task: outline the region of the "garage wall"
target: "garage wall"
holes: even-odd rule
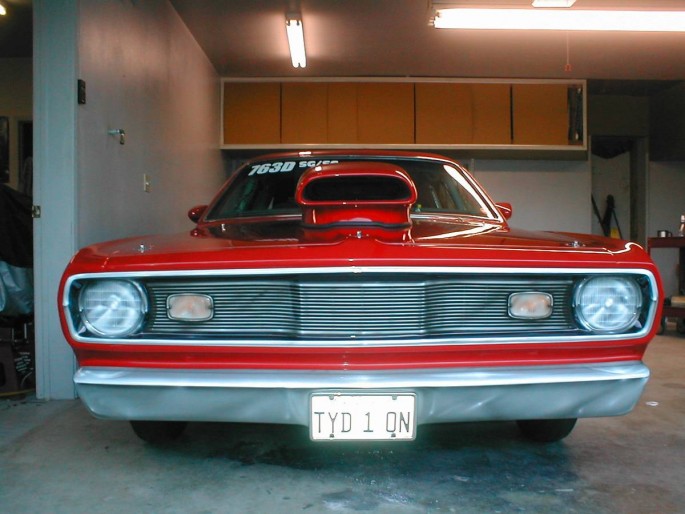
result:
[[[56,399],[73,397],[74,357],[59,328],[56,303],[58,284],[64,267],[77,248],[96,241],[144,233],[189,230],[193,227],[185,214],[187,207],[208,201],[225,177],[219,146],[220,85],[218,76],[167,0],[126,1],[114,0],[34,0],[34,66],[35,160],[34,201],[42,207],[42,217],[34,223],[36,259],[36,330],[38,397]],[[86,105],[77,105],[77,77],[86,81]],[[125,146],[107,131],[122,127],[126,133]],[[143,192],[143,174],[150,175],[151,193]]]
[[[17,122],[23,120],[30,120],[32,116],[32,59],[12,58],[0,59],[0,116],[8,116],[10,120],[10,186],[16,189],[18,181],[18,143]]]
[[[86,81],[86,104],[78,107],[79,136],[78,197],[78,245],[144,233],[189,230],[192,226],[185,212],[194,205],[208,202],[219,187],[225,176],[218,144],[220,104],[219,79],[209,61],[167,0],[147,0],[143,2],[109,1],[80,1],[79,77]],[[119,144],[119,138],[108,134],[112,129],[124,129],[125,145]],[[149,179],[150,192],[144,192],[144,177]]]
[[[685,115],[685,81],[677,85],[653,96],[650,102],[650,125],[651,155],[654,160],[668,162],[685,160]]]
[[[513,216],[509,222],[512,226],[534,230],[550,230],[589,233],[591,229],[591,170],[589,161],[500,161],[477,160],[465,163],[496,202],[510,202],[513,206]]]
[[[675,236],[679,227],[680,214],[685,214],[685,162],[650,162],[649,208],[649,217],[648,232],[649,236],[656,236],[657,230],[670,230]],[[677,280],[678,251],[674,249],[656,249],[652,255],[661,272],[664,285],[665,294],[670,296],[678,293]]]

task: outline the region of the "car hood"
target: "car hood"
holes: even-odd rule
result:
[[[398,236],[388,237],[382,229],[373,230],[357,227],[348,227],[333,231],[306,230],[297,218],[285,216],[259,220],[244,220],[240,223],[218,223],[205,225],[183,234],[136,237],[93,245],[81,250],[74,260],[93,270],[121,270],[223,268],[392,265],[537,266],[625,266],[640,265],[650,260],[637,244],[604,237],[556,232],[535,232],[513,229],[499,223],[490,223],[480,220],[427,216],[416,217],[411,227]]]

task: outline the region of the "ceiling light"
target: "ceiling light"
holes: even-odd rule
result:
[[[291,13],[286,15],[286,28],[292,63],[293,67],[306,67],[306,56],[305,51],[302,20],[300,15]]]
[[[5,7],[1,4],[0,5],[0,15],[4,16],[6,13],[7,12]]]
[[[651,32],[685,32],[685,11],[648,11],[564,10],[546,10],[524,8],[516,9],[474,8],[438,9],[433,24],[437,28],[473,29],[536,30],[591,31],[628,31]]]
[[[567,8],[572,7],[576,0],[533,0],[532,5],[533,7],[548,8]]]

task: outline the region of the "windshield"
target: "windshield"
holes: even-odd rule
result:
[[[302,173],[307,169],[316,165],[331,164],[348,161],[375,161],[385,162],[402,167],[410,176],[415,183],[418,193],[418,199],[412,207],[412,212],[455,214],[482,217],[491,219],[495,217],[489,205],[472,181],[467,178],[462,171],[446,162],[425,159],[364,157],[342,156],[328,159],[294,158],[250,163],[239,170],[238,174],[212,208],[207,217],[209,221],[229,218],[281,214],[296,214],[301,211],[294,199],[296,185]]]

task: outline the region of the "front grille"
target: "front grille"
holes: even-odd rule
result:
[[[335,273],[331,274],[276,275],[257,278],[239,277],[148,279],[144,284],[150,296],[151,312],[143,333],[137,337],[176,339],[233,339],[262,340],[271,339],[299,341],[342,340],[426,339],[451,337],[496,336],[554,333],[578,333],[571,309],[571,300],[574,283],[572,276],[512,276],[499,274],[490,276],[429,273]],[[211,320],[200,322],[186,322],[168,319],[166,308],[167,296],[181,293],[196,293],[213,297],[215,313]],[[508,315],[508,298],[513,293],[531,291],[548,292],[554,299],[553,313],[549,318],[540,320],[511,319]]]

